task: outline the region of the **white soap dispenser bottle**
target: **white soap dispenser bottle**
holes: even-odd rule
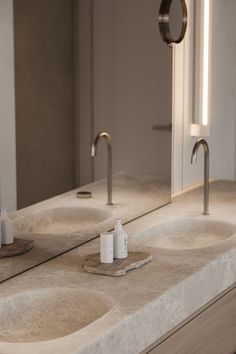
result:
[[[8,215],[7,214],[6,208],[3,208],[1,211],[1,237],[2,245],[8,245],[13,243],[14,241],[14,228],[13,221],[9,219]]]
[[[120,219],[118,219],[115,221],[114,240],[114,258],[117,259],[123,259],[128,257],[128,236],[126,232],[124,230],[122,226],[122,223]]]

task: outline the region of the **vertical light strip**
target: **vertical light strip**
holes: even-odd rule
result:
[[[204,4],[203,11],[203,18],[204,16],[203,25],[203,67],[202,76],[203,74],[202,81],[202,124],[204,125],[208,125],[208,111],[209,89],[209,26],[210,4],[210,0],[203,0]]]

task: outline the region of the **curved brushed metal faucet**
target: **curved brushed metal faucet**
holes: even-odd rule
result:
[[[195,144],[192,151],[191,161],[192,165],[193,163],[195,164],[196,163],[198,150],[201,144],[203,146],[204,152],[204,210],[203,214],[205,215],[209,215],[209,148],[208,144],[205,139],[201,138],[195,143]]]
[[[103,131],[99,132],[95,138],[94,142],[92,146],[91,152],[91,156],[94,157],[96,156],[96,150],[98,142],[101,139],[99,138],[104,138],[106,142],[107,150],[107,188],[108,198],[107,205],[113,205],[112,198],[112,141],[111,136],[106,132]]]

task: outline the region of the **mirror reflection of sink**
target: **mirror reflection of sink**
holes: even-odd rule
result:
[[[5,342],[26,342],[45,341],[65,336],[75,332],[86,326],[101,317],[111,309],[111,304],[107,298],[103,298],[101,294],[92,291],[64,288],[50,288],[48,289],[41,289],[18,293],[0,301],[0,341]]]
[[[163,249],[196,249],[209,247],[223,241],[236,233],[236,225],[220,221],[216,221],[207,219],[181,218],[177,220],[172,220],[155,225],[138,234],[135,239],[137,243],[151,247]]]
[[[17,233],[46,234],[52,234],[61,235],[81,231],[93,226],[109,218],[113,213],[109,210],[96,208],[68,207],[57,207],[59,208],[48,209],[23,217],[15,221],[15,229]]]

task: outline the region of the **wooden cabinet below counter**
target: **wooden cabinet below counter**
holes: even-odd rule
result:
[[[236,285],[234,288],[209,306],[203,311],[198,314],[161,342],[154,344],[142,353],[161,354],[236,354]]]

